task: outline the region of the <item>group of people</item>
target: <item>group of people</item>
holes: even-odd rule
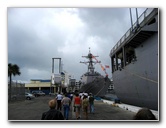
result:
[[[64,120],[64,119],[68,120],[69,115],[69,111],[71,110],[72,98],[73,100],[74,98],[73,105],[76,119],[79,120],[81,117],[81,108],[83,111],[84,119],[88,120],[88,109],[89,111],[89,112],[94,114],[94,98],[92,94],[90,93],[88,96],[87,94],[79,95],[78,92],[73,99],[73,96],[74,95],[65,94],[64,98],[60,93],[55,97],[57,98],[50,100],[48,104],[50,108],[48,111],[43,113],[41,119],[44,120]],[[156,118],[152,112],[147,108],[141,108],[136,114],[133,119],[136,120],[156,120]],[[62,114],[61,110],[63,105],[63,109],[64,113]]]
[[[68,120],[69,116],[69,111],[71,110],[71,106],[73,98],[73,94],[70,94],[66,93],[63,97],[63,95],[59,93],[55,98],[55,99],[49,101],[48,106],[49,104],[50,110],[48,111],[43,113],[42,116],[41,120],[64,120],[64,119]],[[73,103],[73,109],[75,113],[76,119],[80,119],[81,115],[80,117],[81,108],[82,108],[85,120],[86,119],[88,119],[88,108],[90,111],[90,113],[94,113],[94,98],[91,93],[89,96],[82,94],[84,95],[75,94],[74,100]],[[63,115],[61,111],[63,107]]]
[[[84,116],[84,117],[87,121],[88,117],[88,108],[91,114],[92,112],[94,115],[94,98],[92,94],[90,92],[89,96],[86,94],[81,94],[83,95],[76,94],[76,95],[74,99],[74,103],[73,105],[75,110],[74,110],[76,115],[76,119],[80,119],[80,112],[81,108],[82,108]]]

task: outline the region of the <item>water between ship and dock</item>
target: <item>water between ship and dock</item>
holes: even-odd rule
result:
[[[8,120],[11,121],[40,121],[42,113],[48,110],[49,109],[48,105],[48,101],[54,98],[55,97],[45,96],[43,97],[36,97],[35,99],[31,100],[20,101],[9,103],[8,104]],[[89,114],[89,119],[88,121],[93,121],[97,120],[106,121],[112,121],[121,120],[119,121],[133,120],[133,116],[135,115],[137,110],[134,111],[128,106],[125,108],[121,106],[119,106],[123,104],[113,105],[113,101],[106,100],[100,99],[102,100],[95,100],[95,113],[93,114]],[[80,120],[76,120],[75,118],[75,114],[73,111],[73,106],[71,106],[71,109],[69,115],[69,121],[85,121],[87,120],[84,120],[83,112],[81,112],[81,118]],[[62,112],[63,114],[63,109]],[[139,109],[138,107],[137,109]],[[156,116],[158,116],[157,114]]]

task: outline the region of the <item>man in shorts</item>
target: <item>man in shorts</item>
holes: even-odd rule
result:
[[[76,119],[80,119],[80,115],[81,101],[81,97],[80,99],[79,94],[76,94],[76,95],[74,99],[74,106],[76,110],[75,109]]]

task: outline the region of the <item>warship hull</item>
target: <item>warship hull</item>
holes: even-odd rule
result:
[[[140,23],[139,27],[135,29],[132,33],[128,34],[127,38],[122,42],[121,41],[121,45],[114,47],[111,51],[110,55],[112,62],[113,77],[114,85],[114,89],[116,94],[121,101],[122,102],[128,104],[142,107],[146,107],[154,110],[158,110],[159,106],[159,96],[158,73],[158,64],[159,60],[158,59],[159,54],[158,50],[159,46],[158,41],[158,9],[151,9],[151,11],[148,16],[146,10],[143,15],[145,19]]]
[[[108,90],[109,86],[111,83],[112,82],[108,79],[106,79],[102,76],[98,77],[95,78],[97,79],[93,79],[93,81],[87,83],[82,86],[80,90],[82,92],[91,93],[95,96],[100,97],[104,97]],[[90,76],[86,76],[88,80],[88,78]]]

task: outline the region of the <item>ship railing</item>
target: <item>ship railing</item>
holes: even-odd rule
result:
[[[116,44],[113,48],[112,47],[111,54],[109,55],[113,55],[114,52],[120,47],[129,39],[133,36],[134,32],[134,30],[139,28],[140,27],[141,27],[146,24],[146,20],[147,22],[146,18],[151,14],[154,9],[155,8],[148,8],[139,16],[138,21],[135,22],[132,26],[122,37]]]

